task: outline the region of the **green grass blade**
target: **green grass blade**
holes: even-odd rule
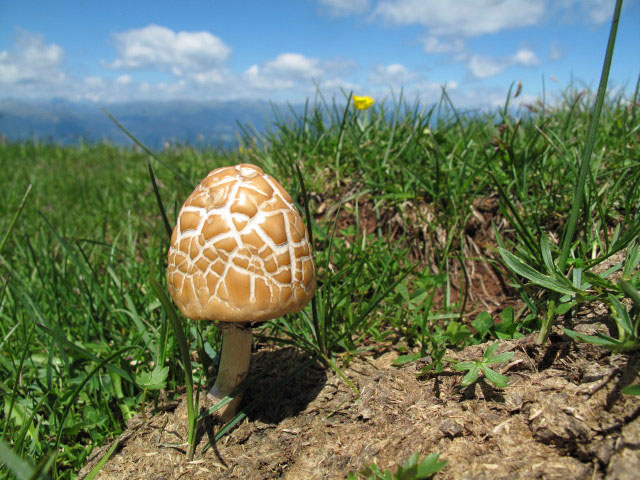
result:
[[[633,328],[629,314],[627,311],[617,298],[612,295],[608,295],[609,301],[616,315],[616,322],[619,328],[621,328],[628,335],[633,335]]]
[[[572,207],[565,234],[563,239],[561,251],[558,263],[558,267],[561,272],[564,272],[570,249],[573,240],[577,225],[579,213],[583,205],[584,192],[587,176],[590,170],[591,158],[596,138],[598,125],[606,93],[609,74],[615,43],[622,4],[622,0],[616,0],[607,46],[601,77],[594,107],[588,129],[586,141],[582,155],[577,186],[575,192]]]
[[[15,213],[9,225],[5,234],[0,242],[0,252],[1,254],[14,227],[24,208],[26,204],[27,199],[32,188],[32,184],[29,184]]]
[[[187,457],[190,462],[193,458],[195,447],[196,424],[197,420],[196,409],[196,405],[194,404],[192,368],[190,357],[189,346],[181,323],[177,313],[165,291],[157,281],[154,276],[153,270],[149,278],[149,282],[156,295],[160,301],[171,324],[177,339],[180,350],[185,372],[186,399],[188,420],[188,444]]]
[[[166,168],[170,170],[175,176],[187,185],[191,186],[192,182],[181,172],[168,163],[163,161],[162,158],[157,155],[136,138],[133,134],[112,115],[104,108],[102,110],[109,119],[131,140],[148,155],[153,158]]]
[[[563,328],[564,333],[574,340],[576,341],[580,341],[604,347],[614,351],[622,349],[624,345],[623,343],[615,339],[598,333],[592,336],[573,331],[565,328]]]
[[[521,259],[502,248],[498,247],[498,250],[505,264],[514,272],[529,280],[537,285],[549,290],[568,295],[574,295],[581,290],[574,289],[570,283],[566,283],[557,278],[542,274],[521,260]]]
[[[4,464],[15,476],[17,480],[28,480],[32,478],[35,469],[28,462],[21,458],[12,451],[8,444],[7,444],[2,440],[0,440],[0,462]]]
[[[84,348],[66,339],[61,333],[46,326],[40,323],[36,323],[36,325],[47,333],[57,341],[66,347],[74,351],[83,357],[94,362],[103,362],[103,360]],[[110,364],[106,364],[105,368],[120,376],[130,382],[135,383],[135,381],[128,372],[120,368]]]
[[[630,282],[625,280],[621,280],[620,285],[623,291],[633,302],[636,308],[636,309],[640,310],[640,292],[634,288]]]
[[[120,440],[118,439],[113,443],[108,450],[96,464],[87,475],[84,480],[93,480],[98,474],[107,461],[109,460],[115,451],[119,444]]]
[[[294,163],[303,197],[304,199],[304,203],[305,215],[308,227],[307,229],[309,233],[309,241],[315,255],[315,248],[312,225],[312,219],[309,204],[309,197],[306,190],[304,179],[297,160],[295,159]],[[318,316],[317,303],[316,296],[314,295],[311,300],[312,312],[312,319],[315,335],[319,350],[323,354],[327,354],[326,338],[323,329],[321,329]]]
[[[629,395],[631,395],[640,396],[640,385],[630,385],[624,388],[623,389],[623,393]]]
[[[149,174],[157,205],[160,212],[164,227],[166,232],[169,239],[171,239],[172,233],[172,228],[169,222],[164,206],[157,184],[153,167],[150,160],[147,158],[147,165]]]

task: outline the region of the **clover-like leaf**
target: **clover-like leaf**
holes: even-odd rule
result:
[[[491,316],[487,311],[484,311],[477,315],[477,317],[470,323],[478,332],[483,338],[489,331],[489,330],[494,324],[493,318]]]
[[[150,372],[144,371],[135,377],[136,384],[142,389],[151,390],[160,390],[166,387],[166,381],[169,370],[168,366],[163,367],[157,366]]]

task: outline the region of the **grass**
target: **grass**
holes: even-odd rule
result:
[[[551,301],[568,316],[583,299],[605,299],[628,332],[626,339],[638,339],[638,319],[625,311],[619,299],[639,289],[639,276],[627,267],[623,286],[589,273],[589,267],[618,248],[632,252],[640,230],[640,133],[638,87],[629,99],[620,94],[607,97],[593,141],[593,155],[586,175],[582,209],[576,217],[576,234],[570,242],[564,272],[553,259],[561,254],[564,222],[569,218],[581,156],[589,127],[594,96],[573,86],[553,105],[536,104],[515,109],[508,106],[491,113],[457,111],[444,92],[440,103],[426,108],[400,100],[361,111],[318,97],[293,121],[283,114],[261,137],[246,128],[239,148],[227,151],[205,151],[179,145],[150,157],[143,149],[100,144],[68,147],[30,142],[1,144],[0,257],[0,389],[2,400],[0,459],[16,463],[20,472],[47,471],[55,478],[72,479],[93,449],[115,438],[126,426],[126,421],[143,408],[150,415],[163,391],[171,398],[183,394],[186,381],[179,342],[149,277],[163,285],[168,238],[148,170],[151,165],[168,220],[173,223],[183,201],[208,170],[243,162],[255,163],[281,181],[303,211],[309,207],[319,276],[315,316],[310,305],[302,314],[267,323],[255,332],[264,341],[295,345],[337,369],[361,350],[391,346],[399,353],[399,364],[429,355],[433,360],[422,374],[441,371],[446,349],[524,335],[542,326]],[[220,343],[215,326],[183,321],[189,350],[199,352],[191,367],[194,389],[209,382]],[[482,290],[488,282],[505,286],[494,304]],[[168,370],[159,390],[154,375],[164,366]],[[296,161],[305,180],[306,196],[297,175]]]

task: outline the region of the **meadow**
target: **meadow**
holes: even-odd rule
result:
[[[638,93],[604,96],[599,121],[593,126],[596,93],[570,85],[559,100],[511,107],[520,87],[514,85],[503,107],[491,112],[461,112],[443,94],[440,103],[426,107],[399,99],[361,110],[354,107],[351,96],[340,102],[314,98],[302,114],[282,113],[265,134],[245,126],[239,137],[239,147],[226,150],[204,150],[177,144],[153,153],[133,143],[129,149],[101,143],[66,146],[33,142],[3,143],[0,148],[0,365],[2,460],[18,479],[47,474],[55,478],[74,478],[92,451],[116,438],[143,407],[151,415],[160,404],[184,394],[185,366],[165,308],[151,285],[154,279],[164,287],[168,233],[184,200],[207,172],[221,166],[252,162],[279,180],[293,197],[312,231],[319,283],[315,301],[300,314],[271,321],[254,330],[258,345],[295,347],[337,374],[353,359],[368,351],[393,350],[398,365],[421,362],[416,375],[423,378],[440,374],[448,365],[447,353],[494,340],[517,339],[536,331],[541,344],[562,321],[577,315],[581,307],[597,301],[605,305],[616,326],[609,335],[556,330],[576,342],[591,342],[611,351],[630,352],[639,347],[640,280],[638,275],[640,222],[640,127]],[[194,385],[206,387],[214,376],[221,341],[215,325],[184,320]],[[464,386],[484,378],[500,389],[509,379],[468,363],[457,367]],[[598,274],[596,268],[617,255],[621,258]],[[593,153],[585,167],[584,152],[590,141]]]

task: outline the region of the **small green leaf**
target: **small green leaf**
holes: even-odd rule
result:
[[[145,371],[135,377],[136,383],[140,388],[148,390],[160,390],[166,388],[166,381],[169,370],[168,366],[163,367],[157,366],[151,372]]]
[[[218,357],[219,359],[219,354],[213,348],[208,341],[204,341],[204,350],[207,355],[212,361],[215,365],[219,362]]]
[[[542,274],[513,254],[502,248],[498,247],[498,250],[506,265],[509,269],[537,285],[550,290],[569,295],[575,295],[577,292],[566,278],[560,276],[554,277]]]
[[[475,382],[478,378],[478,365],[474,363],[474,365],[470,368],[468,373],[464,376],[461,382],[461,386],[465,387],[470,385]]]
[[[418,468],[416,480],[421,480],[429,478],[441,470],[448,462],[444,460],[440,461],[439,458],[439,451],[429,455],[422,460],[419,465]]]
[[[640,310],[640,292],[633,287],[631,283],[623,280],[624,281],[620,281],[620,285],[624,293],[631,299],[634,304],[636,308]]]
[[[640,385],[636,384],[637,385],[630,385],[624,388],[623,389],[623,393],[629,395],[631,395],[640,396]]]
[[[487,311],[484,311],[479,314],[476,317],[470,324],[478,331],[483,338],[489,331],[489,329],[494,325],[493,319]]]
[[[597,334],[596,336],[592,336],[584,334],[567,329],[563,329],[564,333],[568,335],[571,338],[576,341],[581,341],[596,345],[602,346],[610,349],[615,350],[619,349],[623,347],[623,343],[615,339],[601,334]]]
[[[452,368],[457,371],[462,371],[469,370],[475,366],[477,366],[477,362],[473,361],[466,361],[462,362],[459,362],[455,364],[454,364]]]
[[[581,289],[582,283],[582,277],[583,269],[581,268],[574,268],[572,275],[572,282],[573,286],[577,289]]]
[[[625,331],[629,335],[633,335],[633,329],[631,321],[629,314],[617,298],[609,294],[608,299],[615,313],[614,318],[619,328]]]
[[[392,364],[397,365],[401,365],[415,361],[422,357],[420,353],[413,353],[415,354],[402,355],[393,360]]]
[[[556,269],[554,265],[550,248],[550,244],[548,238],[545,236],[541,236],[541,251],[544,263],[548,273],[550,274],[554,274]]]
[[[505,339],[518,338],[518,336],[522,336],[518,331],[518,326],[515,322],[515,316],[513,307],[507,307],[502,311],[501,316],[501,323],[494,325],[494,332],[497,338],[501,339]]]
[[[640,249],[638,245],[637,241],[634,240],[627,248],[627,250],[624,262],[623,278],[626,279],[630,278],[633,273],[640,262]],[[640,305],[637,306],[640,308]]]
[[[485,360],[486,361],[482,362],[488,365],[495,365],[508,362],[509,361],[513,358],[514,354],[514,352],[503,352]]]
[[[577,305],[577,301],[568,301],[570,302],[565,302],[558,305],[555,310],[558,315],[562,315],[569,311],[572,308]]]
[[[514,311],[513,307],[509,306],[504,309],[501,313],[501,326],[505,327],[506,326],[511,326],[514,322],[515,318]]]
[[[463,325],[456,321],[452,320],[448,324],[444,334],[450,341],[454,345],[459,343],[471,335],[471,332],[467,326]]]
[[[495,385],[500,388],[504,388],[508,386],[509,377],[498,373],[493,370],[485,365],[481,365],[482,371],[486,379]]]
[[[492,343],[492,344],[488,346],[483,355],[483,359],[486,360],[494,356],[495,353],[499,345],[497,341]]]

